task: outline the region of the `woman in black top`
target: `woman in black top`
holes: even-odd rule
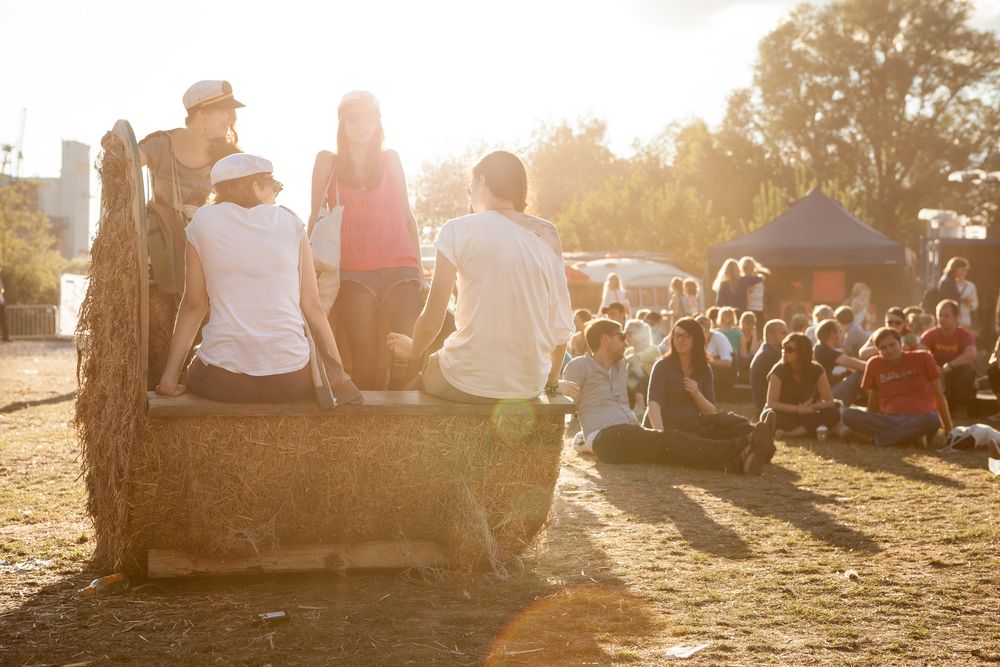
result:
[[[676,322],[670,336],[670,348],[666,355],[655,363],[651,373],[648,393],[647,426],[659,431],[690,434],[703,438],[731,438],[744,436],[753,430],[752,424],[744,417],[730,413],[721,413],[716,410],[712,369],[707,360],[704,330],[694,319],[685,317]]]
[[[840,420],[839,406],[834,400],[829,381],[822,366],[813,360],[811,340],[803,334],[791,333],[782,341],[782,361],[775,365],[768,376],[768,387],[765,413],[772,412],[776,414],[776,437],[814,437],[818,427],[823,426],[829,428],[835,426]]]

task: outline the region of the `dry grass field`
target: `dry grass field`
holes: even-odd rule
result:
[[[680,664],[886,665],[905,664],[971,665],[1000,663],[1000,479],[987,472],[982,451],[943,458],[923,451],[801,441],[781,443],[773,464],[759,479],[647,465],[610,466],[579,457],[567,446],[550,529],[520,575],[503,581],[486,575],[401,573],[343,577],[317,575],[136,583],[129,593],[85,602],[72,594],[101,573],[90,565],[94,534],[86,516],[73,426],[74,351],[66,344],[18,342],[0,347],[0,665],[188,664],[279,665],[544,665],[665,664],[669,647],[707,642],[708,648]],[[291,622],[269,628],[251,623],[255,614],[279,610],[291,614]]]

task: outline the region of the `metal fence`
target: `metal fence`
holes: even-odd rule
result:
[[[6,311],[9,334],[13,338],[39,338],[56,336],[57,330],[58,307],[54,305],[6,305]]]

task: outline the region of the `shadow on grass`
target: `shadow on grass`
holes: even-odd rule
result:
[[[0,407],[0,414],[8,414],[32,407],[59,403],[72,400],[75,398],[77,392],[73,391],[43,399],[26,401],[16,401]]]
[[[952,478],[934,473],[921,466],[905,460],[916,453],[934,454],[933,450],[922,450],[909,447],[878,447],[874,445],[856,444],[834,441],[821,442],[813,440],[797,439],[786,441],[785,446],[806,449],[825,459],[873,473],[881,472],[895,475],[910,480],[935,484],[949,488],[958,489],[966,487],[963,483]],[[966,456],[956,456],[947,458],[958,463]]]
[[[598,467],[607,487],[607,499],[618,508],[650,524],[670,520],[691,548],[720,557],[739,559],[753,556],[748,544],[735,530],[714,520],[697,500],[691,498],[676,486],[682,485],[698,487],[726,502],[758,516],[781,520],[836,548],[867,553],[876,553],[881,550],[876,541],[864,533],[842,524],[821,506],[837,502],[832,498],[797,486],[798,474],[781,466],[769,465],[761,477],[750,478],[721,472],[660,466],[648,466],[651,472],[634,479],[636,466],[619,466],[599,462]]]
[[[604,664],[634,661],[627,647],[649,646],[663,633],[664,621],[647,602],[630,595],[614,572],[615,564],[588,536],[599,521],[582,500],[556,497],[559,530],[549,536],[545,554],[530,563],[522,575],[503,580],[480,574],[443,573],[426,575],[390,573],[347,577],[321,573],[136,582],[139,586],[126,594],[91,600],[77,600],[72,592],[100,574],[91,566],[31,593],[19,607],[0,616],[0,662],[14,664],[85,662],[92,660],[138,664],[312,664],[419,665]],[[256,614],[285,610],[292,620],[279,626],[255,625]]]

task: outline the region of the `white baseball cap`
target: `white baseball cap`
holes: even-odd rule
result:
[[[234,98],[232,86],[228,81],[220,80],[203,80],[195,83],[183,94],[183,101],[185,108],[189,111],[199,108],[228,109],[240,108],[246,106]]]
[[[216,162],[211,171],[211,184],[214,188],[218,183],[262,173],[269,174],[273,173],[273,165],[268,159],[245,153],[235,153],[220,159]]]
[[[378,113],[380,113],[380,104],[377,98],[371,92],[360,90],[356,90],[348,92],[344,95],[338,107],[338,116],[342,115],[345,108],[356,104],[370,106]]]

